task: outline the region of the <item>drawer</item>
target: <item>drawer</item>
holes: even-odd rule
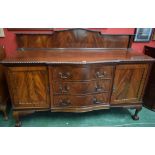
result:
[[[53,82],[53,86],[54,94],[70,94],[74,95],[87,94],[98,93],[105,92],[109,92],[111,84],[111,80],[97,80],[97,81],[81,82],[65,82],[59,81]]]
[[[103,105],[108,103],[108,93],[104,93],[100,94],[92,95],[81,96],[77,96],[61,95],[55,95],[54,97],[54,101],[53,106],[56,107],[76,107],[87,106],[91,105],[89,106],[96,105]]]
[[[50,73],[52,76],[54,81],[55,80],[75,80],[79,81],[86,80],[101,79],[105,79],[112,78],[113,68],[112,66],[101,66],[97,67],[93,66],[89,65],[91,66],[82,67],[72,66],[58,66],[50,67]]]

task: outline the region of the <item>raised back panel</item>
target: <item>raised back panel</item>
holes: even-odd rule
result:
[[[100,32],[82,29],[69,29],[67,30],[59,31],[55,31],[51,34],[16,34],[17,36],[17,40],[18,48],[129,48],[131,42],[131,38],[133,38],[129,35],[105,35],[100,33]]]

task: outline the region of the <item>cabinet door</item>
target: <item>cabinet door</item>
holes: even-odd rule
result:
[[[7,78],[10,92],[13,104],[13,106],[15,109],[22,108],[49,108],[49,100],[48,81],[48,73],[46,67],[9,67],[7,71]]]
[[[147,78],[147,72],[149,65],[147,64],[131,64],[127,65],[117,65],[116,68],[114,81],[113,90],[111,101],[112,104],[130,103],[133,102],[133,103],[140,102],[141,102],[142,98],[142,90],[143,92],[145,82]]]

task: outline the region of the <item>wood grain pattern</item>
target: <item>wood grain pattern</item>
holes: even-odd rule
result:
[[[120,65],[116,66],[115,76],[114,83],[113,87],[112,100],[111,99],[112,104],[128,103],[137,102],[142,102],[142,96],[141,96],[143,89],[144,83],[146,79],[147,75],[147,72],[149,65],[145,64],[132,64],[130,65]]]
[[[108,101],[108,93],[103,93],[101,94],[86,95],[84,96],[85,95],[80,96],[76,96],[60,95],[55,95],[54,97],[54,101],[52,107],[54,106],[55,107],[81,107],[85,106],[83,107],[94,105],[105,105],[109,104]]]
[[[134,63],[134,62],[138,63],[142,61],[148,62],[153,61],[154,61],[154,59],[146,55],[132,51],[122,50],[105,50],[101,49],[97,50],[98,49],[89,50],[91,49],[85,50],[79,49],[75,50],[71,50],[67,49],[59,50],[53,49],[55,50],[30,50],[26,51],[18,52],[11,56],[7,56],[1,63],[6,64],[37,64],[64,64],[94,64],[99,63],[97,64],[108,63],[125,63],[129,62]]]
[[[72,65],[58,65],[56,66],[50,68],[51,75],[52,73],[53,80],[57,80],[70,81],[74,80],[75,81],[91,80],[102,79],[111,79],[112,77],[113,70],[113,66],[104,65],[86,65],[80,66],[76,65],[70,66]]]
[[[87,106],[87,104],[90,106],[94,106],[99,108],[99,104],[100,105],[102,109],[104,104],[106,108],[109,106],[110,95],[111,83],[114,70],[113,71],[113,66],[109,65],[106,65],[96,64],[94,65],[60,65],[50,66],[49,69],[49,75],[51,91],[51,96],[55,97],[53,98],[55,99],[51,98],[51,107],[52,109],[56,107],[63,108],[61,107],[66,106],[64,110],[68,110],[73,111],[72,107],[73,108],[81,107],[82,108]],[[98,104],[93,104],[93,102],[95,103],[95,99]],[[87,112],[86,108],[82,110]],[[88,110],[90,110],[90,107],[88,107]],[[80,109],[77,110],[80,111]]]
[[[18,47],[21,48],[128,48],[130,40],[130,36],[128,35],[102,35],[100,32],[92,31],[84,29],[67,29],[69,30],[57,31],[56,31],[50,35],[51,34],[31,34],[33,35],[27,34],[17,34],[17,39]]]
[[[95,93],[108,92],[110,91],[110,88],[111,80],[95,80],[97,81],[93,81],[85,82],[86,81],[80,82],[65,82],[57,81],[53,82],[53,90],[54,94],[62,94],[77,95],[77,94],[79,95],[90,94],[94,93],[95,95]]]
[[[139,120],[138,113],[141,109],[142,97],[149,73],[148,71],[151,65],[155,60],[152,58],[146,55],[138,53],[128,48],[132,45],[131,36],[125,35],[116,36],[108,35],[102,35],[97,32],[88,31],[81,29],[74,29],[70,30],[56,32],[51,35],[38,34],[34,35],[28,34],[17,34],[18,47],[23,49],[17,50],[13,56],[9,56],[0,62],[7,68],[6,74],[13,105],[13,113],[16,120],[16,125],[20,126],[19,116],[29,112],[27,111],[33,112],[39,110],[47,110],[63,112],[84,112],[93,110],[106,109],[112,107],[119,107],[134,108],[136,109],[135,114],[131,117],[135,120]]]
[[[13,103],[13,107],[14,109],[21,108],[49,108],[49,103],[48,84],[48,80],[47,71],[46,67],[9,67],[7,70],[7,79],[9,84],[10,92],[12,99]]]

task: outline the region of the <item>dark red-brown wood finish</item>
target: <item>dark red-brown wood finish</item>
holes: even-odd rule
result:
[[[144,96],[144,101],[143,105],[148,108],[154,111],[155,111],[155,63],[153,63],[150,73],[150,74],[147,86],[146,85],[146,90]],[[144,48],[144,52],[145,54],[154,58],[155,58],[155,48],[153,47],[145,46]]]
[[[9,56],[0,62],[6,66],[6,73],[13,106],[13,115],[16,120],[16,126],[21,126],[19,116],[31,113],[37,111],[48,110],[62,112],[83,112],[114,107],[136,108],[135,115],[131,118],[138,120],[138,113],[141,109],[142,105],[142,99],[149,73],[151,65],[154,61],[154,59],[146,55],[137,53],[130,48],[133,38],[129,35],[102,35],[101,33],[82,29],[69,29],[71,30],[58,31],[50,35],[42,34],[17,34],[18,49],[14,56]]]
[[[4,120],[7,120],[8,119],[7,112],[7,102],[9,97],[6,81],[5,72],[4,65],[3,67],[0,63],[0,111],[1,111],[3,112]],[[0,60],[4,59],[5,58],[5,54],[4,47],[2,46],[0,46]]]
[[[17,64],[15,65],[22,64],[45,64],[43,65],[57,64],[99,64],[116,63],[138,63],[142,61],[145,62],[152,62],[155,60],[150,57],[143,54],[137,53],[135,51],[123,50],[115,50],[95,49],[91,50],[91,49],[86,50],[82,49],[73,50],[67,49],[60,49],[58,50],[55,49],[51,50],[31,50],[17,51],[13,56],[9,56],[1,62],[7,64]]]
[[[13,104],[13,109],[30,108],[30,109],[37,108],[49,108],[49,104],[48,85],[48,75],[47,68],[43,66],[39,67],[8,67],[7,72],[7,80],[9,81],[8,85],[9,83],[10,92]]]
[[[99,32],[82,29],[70,29],[68,30],[58,31],[48,35],[46,34],[17,34],[17,39],[18,47],[21,48],[127,48],[130,44],[130,42],[131,36],[127,35],[103,35]]]

